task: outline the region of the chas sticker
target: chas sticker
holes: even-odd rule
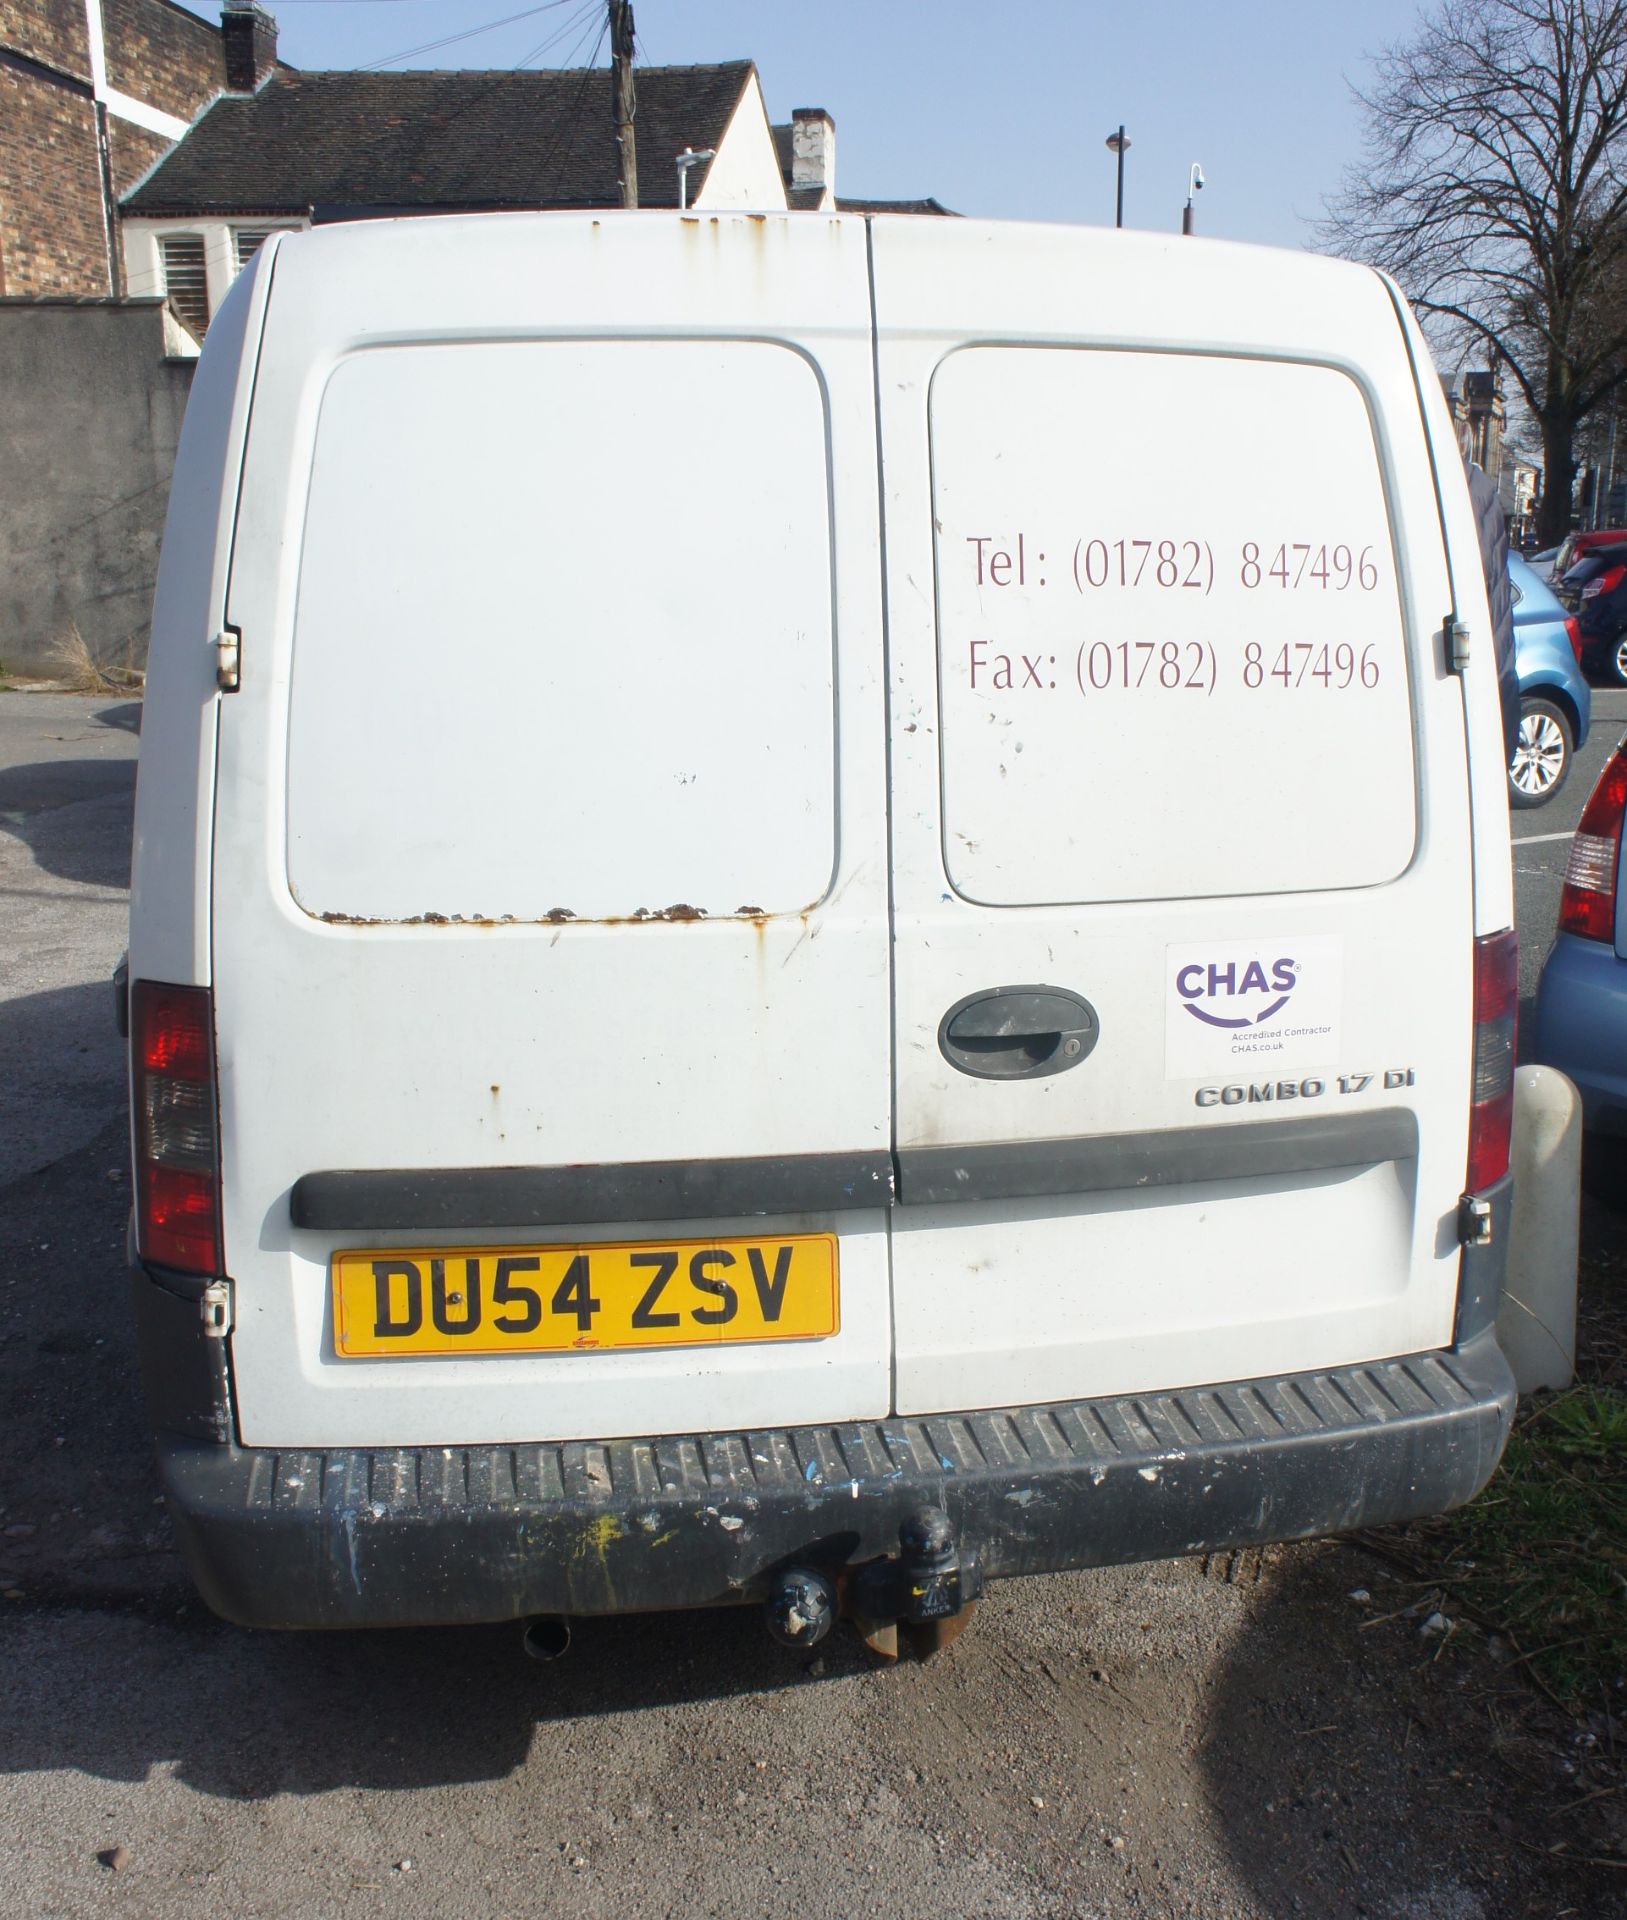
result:
[[[1166,1078],[1191,1078],[1257,1065],[1263,1070],[1327,1064],[1339,1054],[1342,986],[1342,945],[1335,939],[1285,936],[1244,943],[1207,943],[1166,948],[1165,992]]]

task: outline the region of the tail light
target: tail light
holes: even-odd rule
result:
[[[138,1249],[144,1261],[189,1273],[213,1275],[221,1271],[218,1137],[212,1003],[209,989],[136,981],[132,991],[132,1072]]]
[[[1513,929],[1476,939],[1474,953],[1474,1024],[1473,1079],[1467,1193],[1478,1194],[1500,1181],[1508,1172],[1512,1118],[1518,986],[1518,944]]]
[[[1564,623],[1567,638],[1578,665],[1581,666],[1583,650],[1583,640],[1578,619],[1574,615],[1567,618]]]
[[[1584,809],[1572,843],[1562,891],[1558,920],[1559,932],[1612,943],[1617,915],[1617,883],[1624,816],[1627,812],[1627,745],[1625,741],[1606,765]]]
[[[1604,594],[1612,593],[1627,577],[1627,566],[1616,565],[1608,568],[1593,580],[1581,588],[1580,598],[1584,602]]]

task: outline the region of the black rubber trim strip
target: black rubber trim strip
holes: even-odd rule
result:
[[[382,1231],[540,1227],[582,1222],[674,1220],[830,1212],[891,1205],[893,1196],[892,1156],[882,1151],[707,1161],[653,1162],[578,1166],[312,1172],[297,1179],[289,1201],[293,1224],[304,1229]]]
[[[1216,1123],[1154,1132],[977,1145],[902,1149],[898,1155],[899,1203],[909,1205],[967,1202],[1160,1187],[1329,1170],[1411,1158],[1418,1154],[1418,1120],[1409,1108],[1305,1116],[1245,1124]]]
[[[131,1267],[130,1282],[137,1351],[150,1420],[159,1432],[218,1442],[229,1441],[233,1432],[228,1339],[206,1333],[201,1298],[208,1281],[188,1276],[169,1277],[160,1269],[147,1269],[138,1264]]]
[[[1515,1383],[1491,1333],[1462,1348],[1315,1372],[1039,1406],[894,1417],[833,1425],[594,1441],[342,1449],[248,1449],[159,1435],[159,1467],[177,1534],[198,1587],[214,1610],[249,1627],[343,1627],[514,1620],[538,1613],[587,1615],[666,1610],[762,1599],[777,1570],[798,1563],[839,1570],[897,1551],[901,1521],[925,1508],[941,1511],[987,1578],[1130,1562],[1352,1530],[1438,1512],[1473,1497],[1490,1477],[1509,1435]]]
[[[1489,1202],[1491,1209],[1491,1236],[1488,1242],[1464,1246],[1461,1257],[1458,1308],[1453,1340],[1461,1345],[1495,1323],[1503,1297],[1512,1224],[1514,1182],[1511,1174],[1476,1196]]]

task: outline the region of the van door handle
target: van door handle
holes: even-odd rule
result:
[[[1079,1064],[1092,1051],[1100,1032],[1095,1010],[1079,994],[1048,986],[1018,986],[984,990],[961,999],[944,1016],[938,1031],[939,1049],[954,1068],[973,1077],[993,1079],[1038,1078],[1064,1071]]]

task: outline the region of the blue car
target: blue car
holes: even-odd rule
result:
[[[1627,812],[1627,742],[1625,738],[1607,763],[1586,806],[1573,841],[1561,899],[1557,935],[1542,972],[1537,999],[1532,1059],[1562,1069],[1580,1089],[1585,1127],[1599,1133],[1627,1137],[1627,856],[1624,852],[1623,819]]]
[[[1550,801],[1564,785],[1575,749],[1585,743],[1590,721],[1590,689],[1581,667],[1581,635],[1577,619],[1569,614],[1544,580],[1517,554],[1509,558],[1520,710],[1518,737],[1508,770],[1510,806],[1530,809]]]

